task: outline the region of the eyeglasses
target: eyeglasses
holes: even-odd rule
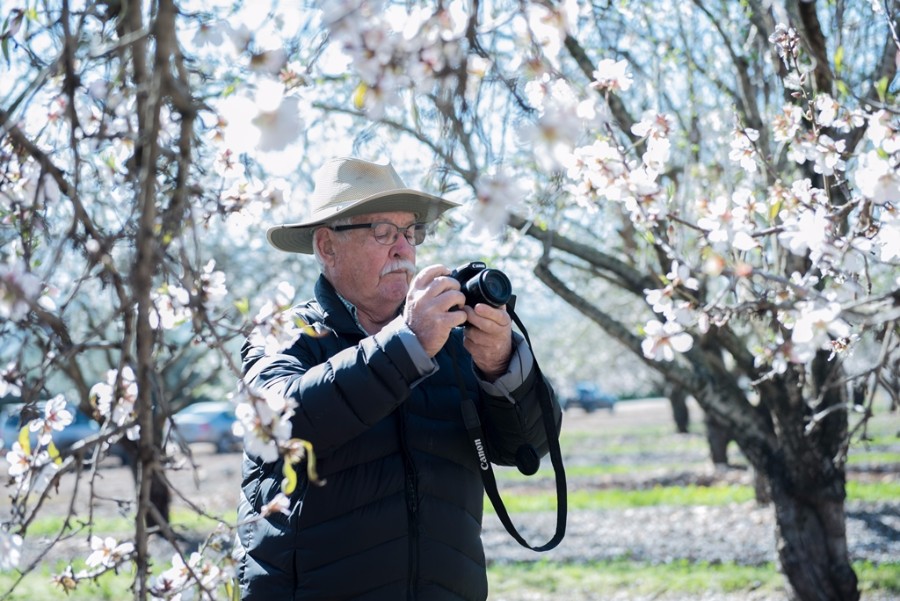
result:
[[[427,224],[423,223],[415,223],[404,228],[388,222],[376,222],[372,223],[367,223],[331,226],[330,229],[337,232],[356,229],[371,229],[375,240],[381,244],[386,245],[391,245],[396,242],[401,231],[411,246],[418,246],[424,241],[427,231]]]

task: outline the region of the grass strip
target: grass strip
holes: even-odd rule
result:
[[[219,522],[186,508],[178,507],[171,510],[171,525],[177,530],[186,530],[196,532],[212,532]],[[134,516],[121,515],[113,517],[94,516],[91,532],[99,536],[110,536],[119,533],[128,533],[129,537],[134,535]],[[27,537],[53,537],[63,530],[65,519],[61,516],[42,515],[29,526]],[[82,530],[87,537],[88,529],[77,516],[70,519],[66,534],[69,535]],[[236,516],[233,511],[231,515],[222,517],[236,522]]]
[[[547,561],[494,564],[488,570],[492,600],[501,601],[509,595],[517,599],[552,597],[569,601],[581,599],[614,598],[622,600],[667,594],[690,595],[700,598],[711,593],[751,593],[768,596],[784,596],[783,579],[775,565],[745,566],[730,563],[714,564],[681,560],[665,564],[653,565],[625,560],[605,561],[607,562],[565,563]],[[52,576],[65,568],[65,562],[52,566],[44,565],[24,578],[7,601],[27,601],[62,598],[72,601],[119,601],[133,596],[130,589],[133,579],[133,572],[106,573],[95,582],[84,583],[66,596],[52,582]],[[884,596],[900,596],[900,563],[878,564],[857,562],[853,564],[863,596],[878,594]],[[0,572],[0,598],[6,593],[18,578],[15,572]]]
[[[744,503],[754,499],[754,491],[750,486],[731,485],[707,486],[687,485],[631,490],[616,489],[586,490],[569,489],[567,497],[569,510],[587,510],[620,509],[655,506],[719,506],[734,503]],[[521,513],[556,510],[555,490],[549,479],[544,490],[527,494],[505,492],[500,488],[508,512]],[[895,501],[900,495],[900,482],[859,482],[850,480],[847,484],[848,501],[876,502]],[[172,512],[172,523],[176,530],[198,532],[211,532],[217,524],[215,520],[195,513],[185,508],[175,508]],[[104,517],[96,516],[92,533],[105,536],[133,533],[134,521],[127,517]],[[27,537],[54,537],[61,531],[64,521],[62,517],[52,516],[42,516],[30,524]],[[79,527],[78,520],[71,520],[69,534]],[[490,503],[486,501],[484,510],[493,514],[494,510]],[[234,515],[222,516],[229,520],[236,519]]]
[[[614,489],[594,490],[568,490],[568,510],[585,510],[616,509],[667,505],[672,506],[716,506],[751,501],[756,497],[751,486],[733,485],[707,486],[688,485],[631,490]],[[849,481],[847,485],[848,501],[880,502],[895,501],[900,497],[900,482],[863,482]],[[554,511],[556,507],[556,492],[549,483],[546,490],[528,494],[505,494],[501,491],[507,511],[514,512]],[[485,503],[485,511],[494,512],[490,503]]]
[[[536,598],[553,594],[565,595],[566,600],[607,598],[626,599],[630,597],[650,598],[666,594],[690,595],[699,598],[712,593],[751,593],[766,596],[785,596],[783,578],[775,565],[745,566],[729,563],[716,564],[694,563],[684,560],[658,565],[652,565],[622,560],[581,564],[567,564],[548,562],[497,564],[490,567],[491,598],[501,601],[509,594],[517,599]],[[900,593],[900,563],[874,565],[867,562],[856,562],[854,566],[862,593]]]

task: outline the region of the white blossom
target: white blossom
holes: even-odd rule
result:
[[[797,216],[786,220],[783,226],[783,230],[778,236],[779,241],[786,246],[793,255],[802,255],[810,251],[814,260],[826,253],[826,246],[830,239],[833,228],[832,221],[828,212],[824,207],[820,206],[812,210],[808,209],[803,209],[799,211]]]
[[[815,99],[814,103],[817,111],[817,121],[820,126],[825,127],[831,127],[837,117],[840,106],[831,96],[825,93],[820,93]]]
[[[576,147],[566,159],[567,175],[571,183],[567,188],[578,204],[589,208],[593,207],[598,198],[605,197],[611,200],[620,200],[622,196],[621,189],[627,187],[625,183],[628,173],[628,168],[619,150],[612,144],[604,140],[598,140],[587,146]]]
[[[293,399],[288,399],[274,390],[266,389],[252,391],[244,389],[236,408],[235,413],[243,431],[244,447],[247,452],[259,456],[264,462],[274,462],[280,457],[279,449],[287,443],[292,433],[291,420],[297,404]]]
[[[6,453],[6,462],[9,464],[8,471],[9,476],[18,480],[29,473],[35,460],[30,451],[23,448],[20,442],[17,441],[12,444],[10,451]]]
[[[633,82],[628,63],[626,60],[603,59],[598,64],[592,75],[593,79],[592,86],[603,90],[608,90],[614,92],[625,91],[629,90]]]
[[[257,148],[262,151],[283,150],[298,139],[304,127],[304,123],[301,117],[300,105],[297,97],[290,96],[282,99],[278,106],[271,110],[261,110],[250,122],[261,131]]]
[[[36,418],[29,423],[29,430],[33,432],[38,432],[38,442],[42,445],[46,445],[50,443],[53,431],[61,431],[74,420],[74,416],[67,408],[65,397],[61,394],[56,396],[47,402],[44,408],[44,413],[43,417]]]
[[[569,84],[561,78],[552,78],[546,74],[539,79],[530,81],[526,86],[526,94],[530,102],[538,108],[539,115],[537,120],[523,125],[518,131],[523,143],[528,144],[535,158],[543,168],[549,170],[564,166],[585,129],[585,122],[579,114],[579,98]]]
[[[888,209],[886,206],[881,218],[881,226],[875,241],[878,247],[881,261],[890,262],[900,260],[900,210],[894,208]]]
[[[754,143],[758,138],[759,134],[757,130],[747,128],[735,130],[731,139],[729,157],[731,161],[739,163],[742,169],[749,173],[754,173],[759,169],[756,161],[757,153]]]
[[[844,140],[836,141],[827,135],[823,134],[818,138],[813,157],[814,163],[813,167],[816,172],[828,176],[834,175],[836,170],[845,170],[846,164],[842,157],[846,147],[846,143]]]
[[[491,236],[500,236],[506,228],[509,214],[516,211],[520,206],[526,192],[521,185],[518,178],[510,175],[503,168],[492,172],[481,175],[475,183],[476,201],[471,205],[470,216],[470,231],[472,235],[477,237],[481,232]]]
[[[682,325],[676,322],[668,321],[664,324],[657,320],[649,320],[644,328],[645,338],[642,342],[642,350],[645,357],[652,360],[673,361],[676,353],[682,353],[691,349],[693,345],[693,337],[685,331]]]
[[[135,551],[133,543],[129,542],[118,543],[115,538],[111,537],[102,538],[92,534],[90,541],[90,546],[92,551],[85,561],[86,565],[90,567],[98,567],[111,568],[115,567]]]
[[[658,171],[662,169],[669,159],[671,144],[668,137],[674,126],[674,119],[669,115],[652,111],[645,111],[640,122],[632,125],[632,133],[646,139],[646,149],[642,157],[643,163],[649,167]]]
[[[17,568],[21,558],[21,551],[23,544],[23,539],[20,535],[8,532],[5,528],[0,528],[0,572],[11,570]]]
[[[832,338],[842,339],[850,336],[850,326],[840,317],[841,311],[840,305],[836,303],[821,304],[805,301],[797,302],[791,341],[793,345],[794,359],[802,362],[810,360],[817,350],[830,348]]]
[[[773,135],[773,139],[777,142],[788,142],[792,140],[798,132],[802,123],[803,115],[803,111],[798,106],[791,104],[785,104],[781,114],[775,115],[772,121]]]
[[[264,517],[275,513],[280,513],[286,515],[290,515],[290,500],[283,492],[279,492],[272,500],[261,508],[260,514]]]
[[[863,154],[859,158],[858,165],[854,173],[854,179],[859,192],[876,204],[883,205],[889,202],[896,204],[900,201],[900,165],[886,157],[881,156],[877,151],[873,150]]]
[[[25,271],[22,264],[17,263],[12,265],[6,264],[0,264],[0,318],[15,321],[23,319],[29,310],[29,303],[37,300],[42,288],[42,284],[39,278],[30,272]]]
[[[900,150],[900,128],[894,116],[889,112],[882,109],[870,115],[868,119],[868,125],[865,135],[867,139],[871,141],[873,145],[888,154],[892,154]]]
[[[139,434],[139,426],[131,423],[136,418],[135,405],[137,401],[138,389],[134,374],[130,367],[126,366],[121,370],[121,378],[118,370],[108,370],[106,376],[106,381],[95,384],[92,388],[89,395],[92,403],[96,406],[100,414],[107,420],[118,426],[124,426],[129,425],[126,435],[131,440],[136,440]]]

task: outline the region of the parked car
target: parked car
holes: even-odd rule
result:
[[[214,444],[218,453],[238,451],[242,449],[242,438],[234,434],[234,426],[236,419],[233,405],[226,401],[203,401],[189,405],[172,416],[173,427],[170,434],[178,440],[188,444],[199,443],[209,443]]]
[[[572,394],[564,399],[563,408],[567,410],[573,407],[579,407],[586,412],[590,413],[598,409],[606,409],[613,413],[615,405],[618,400],[615,396],[601,391],[597,385],[591,382],[579,382],[576,385]]]
[[[61,430],[52,430],[52,437],[53,443],[61,453],[66,453],[76,442],[99,433],[99,426],[95,421],[71,404],[67,404],[66,409],[72,413],[73,421]],[[4,406],[0,411],[0,438],[4,450],[8,451],[18,439],[21,429],[27,424],[21,423],[21,414],[25,405],[21,403],[15,403]],[[45,402],[38,402],[35,406],[35,417],[43,415]],[[30,432],[30,441],[33,448],[37,442],[37,432]]]

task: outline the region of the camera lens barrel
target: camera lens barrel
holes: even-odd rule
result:
[[[466,304],[473,306],[479,302],[485,303],[493,307],[500,307],[508,302],[512,293],[512,287],[509,279],[501,270],[486,268],[463,284],[463,291],[466,297]]]

